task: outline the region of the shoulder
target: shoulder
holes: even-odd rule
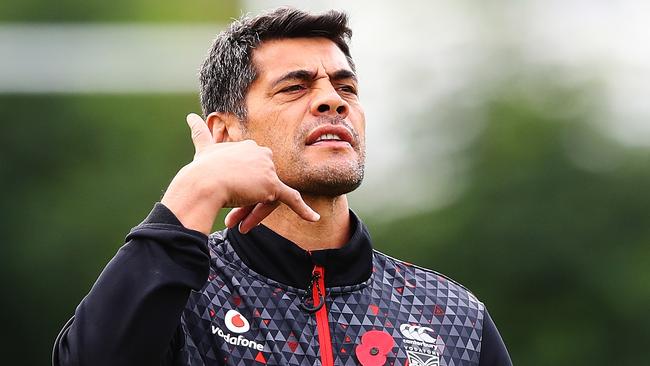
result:
[[[484,305],[469,289],[450,277],[434,270],[426,268],[401,260],[392,257],[376,250],[373,250],[373,254],[374,276],[383,283],[392,285],[399,289],[402,284],[405,288],[413,290],[412,291],[428,298],[435,298],[435,303],[444,303],[448,305],[468,307],[482,314],[485,309]]]

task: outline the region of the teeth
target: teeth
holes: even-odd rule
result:
[[[321,135],[316,141],[327,140],[341,140],[341,139],[338,135],[334,134],[323,134],[325,135]]]

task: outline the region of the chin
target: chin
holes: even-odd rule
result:
[[[361,180],[346,182],[303,182],[306,183],[299,187],[293,187],[303,194],[312,196],[327,197],[337,197],[352,192],[361,185],[362,179]]]
[[[301,169],[299,175],[294,175],[294,179],[283,180],[286,184],[302,193],[307,195],[327,197],[337,197],[351,192],[358,188],[361,184],[364,176],[364,168],[363,164],[353,164],[353,166],[338,166],[334,167],[330,166],[322,166],[310,169]]]

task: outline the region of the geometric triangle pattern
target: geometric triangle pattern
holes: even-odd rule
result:
[[[372,330],[387,333],[393,340],[393,346],[386,354],[386,365],[413,365],[418,364],[454,366],[465,365],[478,365],[481,346],[484,305],[464,287],[439,273],[404,262],[374,250],[373,255],[373,274],[367,282],[352,286],[326,288],[325,299],[335,365],[360,365],[356,352],[364,334]],[[202,290],[191,294],[181,318],[181,328],[185,335],[182,349],[177,352],[176,365],[321,365],[319,340],[315,315],[305,312],[299,305],[306,291],[285,285],[254,272],[238,256],[221,231],[210,235],[211,266],[209,278]],[[242,317],[228,321],[228,314],[238,314]]]

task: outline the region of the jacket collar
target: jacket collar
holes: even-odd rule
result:
[[[263,225],[259,225],[246,234],[241,234],[237,228],[227,230],[227,236],[236,253],[248,267],[258,273],[283,284],[302,289],[306,289],[311,279],[314,266],[319,265],[324,268],[325,287],[334,287],[354,285],[367,281],[372,273],[372,248],[371,241],[367,228],[354,213],[350,211],[352,234],[347,244],[338,249],[329,249],[313,251],[307,251]]]

